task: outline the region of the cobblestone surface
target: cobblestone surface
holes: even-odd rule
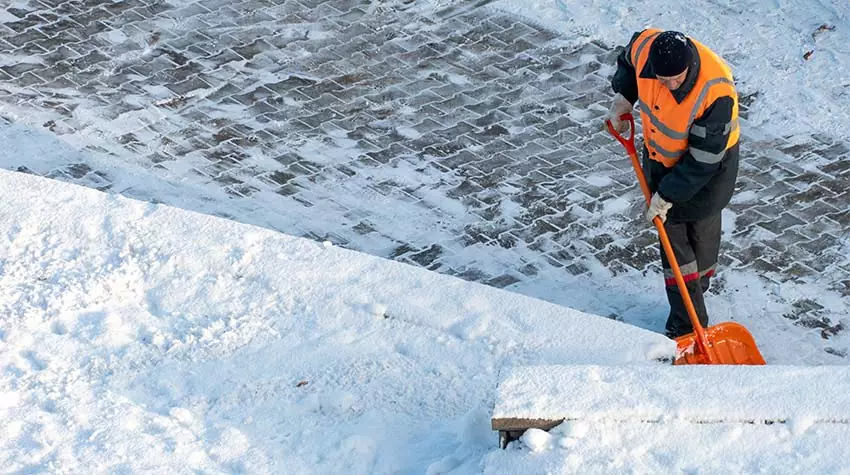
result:
[[[518,18],[480,8],[424,12],[410,3],[343,0],[158,1],[154,0],[25,0],[5,9],[16,20],[0,23],[0,102],[6,110],[25,111],[42,120],[38,125],[93,153],[141,165],[155,175],[219,189],[257,211],[249,221],[500,287],[518,288],[536,280],[603,279],[593,270],[601,266],[614,274],[658,272],[658,250],[653,230],[629,217],[628,202],[638,199],[630,164],[617,144],[598,128],[611,96],[608,85],[615,53],[611,46],[561,36]],[[809,282],[828,287],[850,300],[850,141],[835,137],[776,137],[748,129],[744,119],[743,162],[721,262],[725,269],[750,269],[776,283]],[[827,314],[817,295],[792,303],[786,317],[830,337],[844,328],[835,315]],[[40,174],[111,191],[116,172],[85,163],[70,163]],[[758,98],[757,91],[742,91],[742,117]]]

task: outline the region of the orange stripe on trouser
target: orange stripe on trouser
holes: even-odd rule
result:
[[[679,271],[682,271],[683,278],[686,283],[705,277],[711,277],[715,274],[716,266],[713,266],[706,270],[697,272],[684,273],[683,268],[686,266],[681,266]],[[677,285],[671,269],[664,268],[665,286],[675,286]],[[694,261],[694,267],[697,265]]]

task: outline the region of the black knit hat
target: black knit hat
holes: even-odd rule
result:
[[[679,32],[673,31],[665,31],[657,36],[650,47],[649,58],[653,71],[657,76],[668,77],[676,76],[684,71],[691,63],[692,55],[685,35]]]

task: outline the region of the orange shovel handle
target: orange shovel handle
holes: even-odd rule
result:
[[[695,333],[698,351],[707,356],[710,362],[714,359],[704,330],[701,324],[685,283],[661,218],[657,216],[653,219],[653,223],[657,229],[662,247],[666,255]],[[651,199],[651,195],[648,184],[640,166],[634,141],[635,129],[634,117],[629,112],[620,116],[620,120],[627,120],[630,125],[630,136],[625,138],[614,129],[609,119],[605,121],[608,130],[625,148],[628,153],[639,182],[640,186],[648,205]]]

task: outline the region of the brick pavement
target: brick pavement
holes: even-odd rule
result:
[[[610,98],[608,81],[615,52],[609,45],[562,37],[525,20],[485,9],[424,11],[407,2],[252,0],[241,2],[214,0],[167,2],[155,0],[25,0],[7,8],[0,27],[0,106],[46,120],[36,124],[99,156],[141,165],[153,175],[219,189],[253,213],[235,218],[334,243],[499,287],[580,277],[600,279],[592,268],[603,266],[615,275],[657,273],[657,246],[652,229],[628,216],[627,205],[638,198],[631,169],[619,146],[598,128]],[[850,299],[850,142],[838,137],[773,137],[747,128],[747,109],[758,100],[758,91],[742,91],[744,142],[738,194],[730,208],[736,218],[720,263],[727,269],[753,270],[772,282],[815,282]],[[830,337],[844,328],[836,315],[827,314],[816,296],[791,302],[787,317]],[[116,171],[77,161],[38,174],[111,190]]]

